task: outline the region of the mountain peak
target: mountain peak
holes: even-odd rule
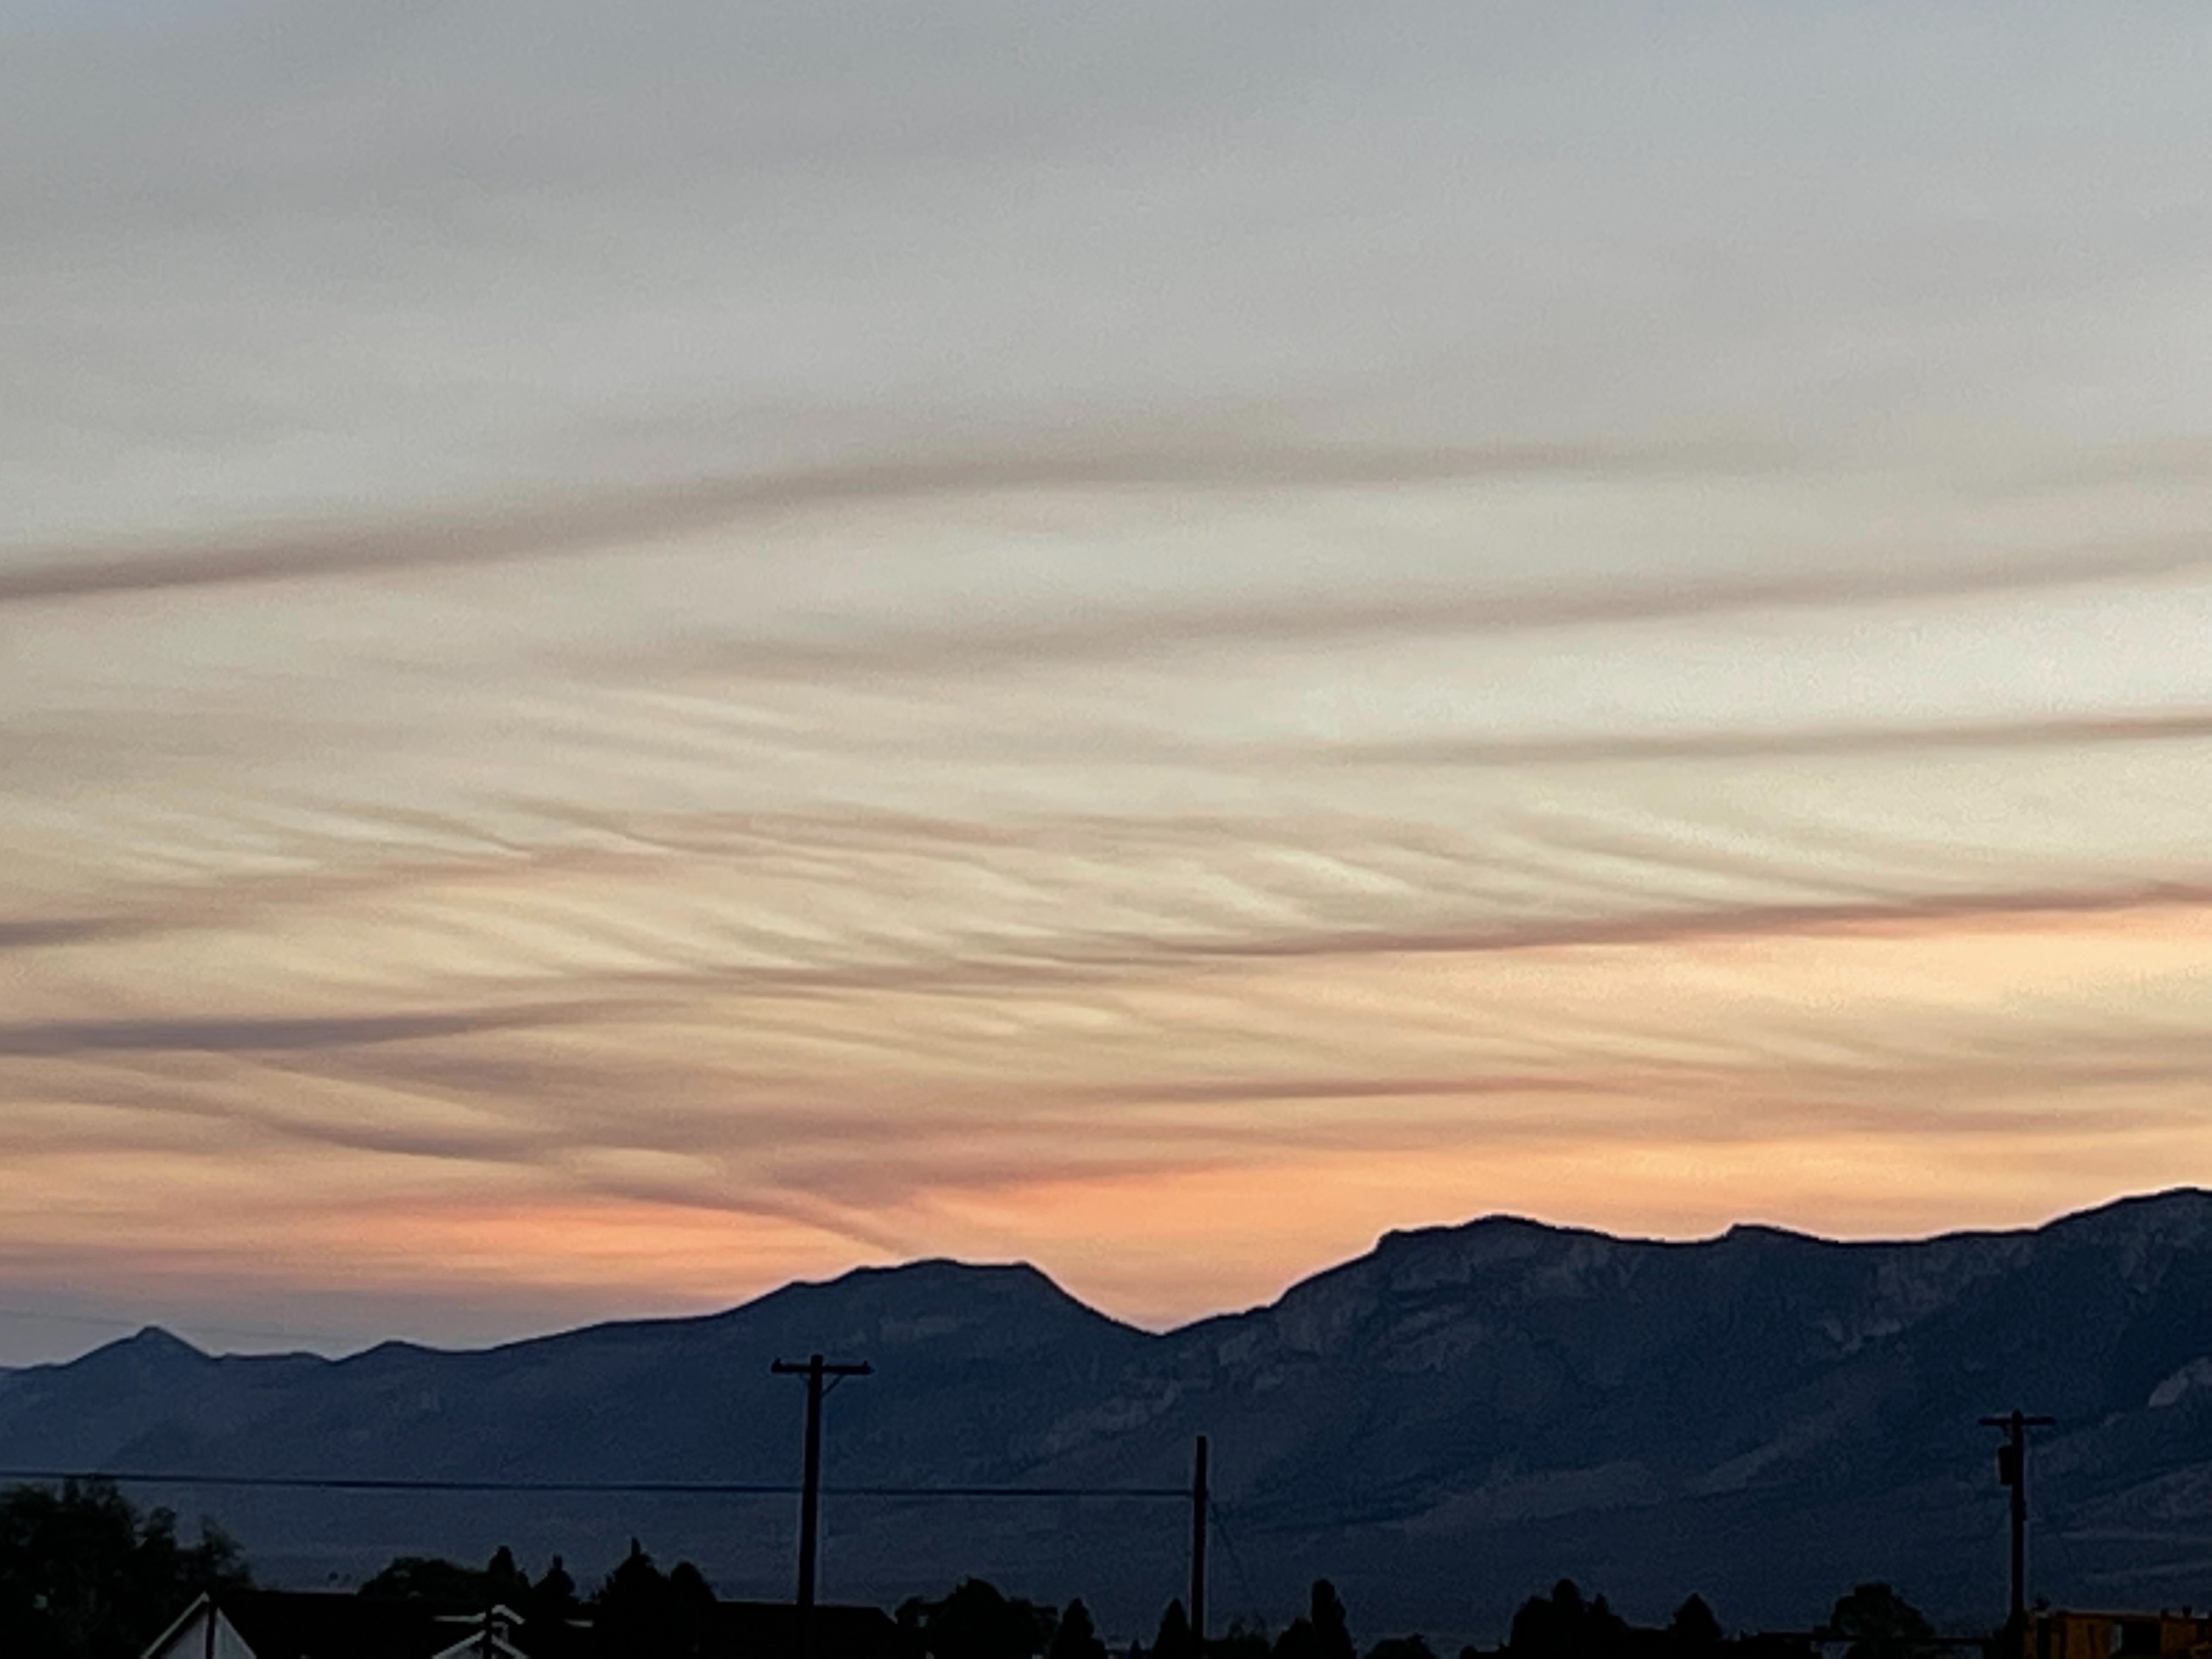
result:
[[[210,1358],[204,1351],[161,1327],[149,1324],[131,1335],[98,1347],[73,1363],[80,1366],[98,1362],[110,1364],[120,1362],[141,1366],[206,1363]]]
[[[991,1283],[1004,1285],[1025,1285],[1060,1289],[1041,1269],[1025,1261],[970,1262],[951,1257],[926,1257],[902,1263],[860,1266],[826,1283],[874,1279],[897,1279],[908,1283]]]
[[[2150,1193],[2124,1195],[2097,1206],[2060,1217],[2051,1225],[2101,1218],[2149,1218],[2169,1216],[2202,1216],[2212,1213],[2212,1190],[2187,1184]]]
[[[790,1340],[836,1344],[908,1343],[968,1333],[970,1340],[1024,1345],[1084,1329],[1119,1337],[1136,1335],[1134,1328],[1085,1304],[1034,1266],[1021,1262],[969,1263],[943,1257],[899,1264],[857,1267],[826,1280],[795,1282],[720,1317],[724,1322],[745,1322],[770,1312],[790,1323]]]
[[[1729,1226],[1721,1237],[1722,1242],[1771,1242],[1797,1244],[1820,1244],[1831,1243],[1814,1235],[1773,1224],[1757,1222],[1736,1222]]]
[[[902,1263],[858,1267],[825,1280],[803,1281],[771,1294],[782,1297],[793,1291],[872,1298],[880,1296],[947,1297],[985,1303],[1057,1308],[1064,1306],[1086,1307],[1042,1271],[1028,1262],[969,1262],[946,1257],[933,1257]]]

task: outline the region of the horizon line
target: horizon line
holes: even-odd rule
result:
[[[1267,1300],[1223,1308],[1168,1324],[1150,1325],[1112,1313],[1078,1296],[1045,1267],[1025,1259],[981,1260],[933,1255],[888,1262],[860,1262],[824,1277],[792,1279],[737,1302],[684,1312],[617,1316],[582,1322],[482,1342],[443,1344],[400,1336],[367,1337],[334,1332],[234,1327],[180,1319],[175,1329],[156,1319],[52,1311],[0,1305],[0,1318],[118,1330],[124,1334],[64,1358],[0,1365],[0,1376],[59,1369],[150,1338],[174,1343],[208,1360],[309,1358],[339,1364],[392,1347],[451,1355],[493,1353],[593,1332],[696,1322],[729,1317],[792,1291],[825,1290],[859,1278],[944,1267],[974,1273],[1028,1273],[1083,1310],[1123,1328],[1162,1340],[1217,1321],[1242,1318],[1274,1308],[1303,1287],[1370,1261],[1396,1240],[1419,1239],[1496,1225],[1522,1226],[1556,1234],[1601,1238],[1613,1243],[1663,1249],[1711,1248],[1740,1235],[1769,1235],[1837,1249],[1908,1248],[1957,1240],[2034,1234],[2125,1208],[2187,1198],[2212,1202],[2212,1188],[2184,1182],[2169,1187],[2121,1193],[2018,1225],[1948,1228],[1909,1234],[1834,1235],[1757,1219],[1736,1219],[1716,1231],[1682,1236],[1609,1231],[1602,1227],[1498,1210],[1457,1220],[1386,1229],[1364,1252],[1303,1273]],[[194,1330],[204,1335],[303,1346],[247,1350],[209,1348],[183,1333]]]

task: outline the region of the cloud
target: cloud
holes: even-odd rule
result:
[[[2153,712],[2098,714],[1902,725],[1601,733],[1517,738],[1479,736],[1287,743],[1245,751],[1258,758],[1349,766],[1505,768],[1677,761],[1714,761],[1826,757],[1885,757],[1950,751],[2061,749],[2086,745],[2196,742],[2212,738],[2212,708]]]
[[[1482,954],[1685,943],[1708,939],[1790,936],[1824,932],[1908,930],[1960,924],[2003,924],[2166,909],[2200,909],[2212,904],[2212,879],[2142,881],[2101,887],[2000,890],[1882,897],[1832,902],[1760,903],[1588,916],[1521,918],[1462,927],[1326,931],[1170,946],[1178,954],[1243,957],[1372,955]]]
[[[1041,491],[1318,489],[1545,473],[1670,471],[1696,461],[1696,451],[1540,444],[1398,448],[1227,447],[1199,442],[1152,450],[1119,447],[867,461],[757,475],[713,477],[443,517],[317,527],[253,539],[228,538],[134,552],[94,547],[43,550],[0,567],[0,607],[202,588],[329,580],[378,573],[557,559],[746,520],[894,502]]]
[[[1371,641],[1455,638],[1589,627],[1677,623],[1758,613],[1867,608],[2190,577],[2212,568],[2212,541],[2191,536],[2128,546],[2029,553],[2012,557],[1863,561],[1847,568],[1790,567],[1760,574],[1682,574],[1662,585],[1632,581],[1504,588],[1401,582],[1385,592],[1140,609],[1095,606],[1054,619],[994,616],[988,624],[868,633],[855,628],[844,638],[817,644],[755,637],[656,645],[651,659],[659,669],[725,674],[740,681],[978,675],[1042,664],[1063,665],[1182,655],[1228,647],[1316,647]]]
[[[2166,200],[2201,145],[2202,78],[2155,20],[1964,31],[1896,8],[1838,27],[1779,8],[1749,28],[1421,0],[1399,16],[1231,7],[876,6],[304,0],[33,42],[0,52],[0,265],[26,324],[2,341],[13,489],[0,532],[0,855],[8,875],[0,1259],[158,1304],[165,1279],[475,1303],[486,1328],[591,1285],[597,1310],[721,1297],[866,1257],[952,1249],[1082,1263],[1127,1306],[1194,1311],[1362,1246],[1381,1228],[1528,1198],[1571,1219],[2008,1216],[2202,1159],[2207,926],[2204,388],[2173,367],[2203,309],[2203,228]]]
[[[1620,477],[1769,470],[1777,453],[1706,445],[1527,444],[1401,448],[1193,442],[1154,449],[1115,447],[873,460],[758,475],[714,477],[429,518],[312,527],[251,539],[221,539],[137,551],[85,546],[30,552],[0,566],[0,607],[209,588],[318,582],[387,573],[573,558],[740,522],[890,503],[1045,492],[1309,492],[1552,474]],[[1047,621],[999,616],[986,628],[865,635],[816,647],[773,640],[655,647],[656,660],[678,667],[721,665],[753,677],[994,667],[1035,660],[1094,660],[1243,642],[1315,644],[1370,637],[1437,636],[1701,618],[1749,612],[1882,605],[2190,576],[2212,568],[2212,543],[2194,535],[1990,556],[1941,555],[1863,559],[1848,566],[1684,576],[1666,582],[1496,588],[1415,586],[1394,592],[1160,610],[1109,610]]]
[[[0,1054],[29,1057],[179,1052],[257,1053],[320,1049],[434,1040],[467,1034],[574,1022],[592,1011],[588,1004],[407,1013],[286,1017],[131,1018],[0,1023]]]
[[[132,929],[133,924],[126,918],[106,916],[63,916],[49,918],[0,918],[0,950],[30,950],[116,937]]]

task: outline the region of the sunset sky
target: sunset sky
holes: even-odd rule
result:
[[[1499,1212],[1681,1237],[1751,1218],[1847,1236],[2029,1223],[2122,1193],[2212,1179],[2212,10],[2197,3],[2091,7],[1187,0],[0,0],[0,1364],[65,1356],[153,1321],[222,1348],[488,1340],[601,1317],[717,1309],[793,1278],[921,1255],[1030,1260],[1108,1311],[1155,1326],[1257,1300],[1400,1227]]]

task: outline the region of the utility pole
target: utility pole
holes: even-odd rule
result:
[[[772,1364],[773,1374],[801,1376],[806,1379],[806,1410],[796,1603],[801,1653],[806,1652],[811,1638],[811,1612],[816,1601],[820,1488],[820,1457],[823,1400],[829,1388],[845,1377],[869,1376],[872,1368],[867,1364],[829,1364],[818,1352],[801,1364],[778,1359]]]
[[[1203,1656],[1206,1640],[1206,1554],[1209,1519],[1209,1445],[1207,1437],[1198,1436],[1195,1444],[1192,1498],[1193,1505],[1191,1558],[1190,1615],[1194,1655]]]
[[[2026,1625],[2026,1537],[2027,1517],[2026,1477],[2026,1431],[2032,1427],[2051,1426],[2056,1422],[2052,1417],[2026,1414],[2017,1407],[2005,1415],[1982,1418],[1981,1425],[2006,1430],[2007,1440],[1998,1449],[1997,1463],[2000,1483],[2010,1491],[2010,1553],[2008,1629],[2017,1635]]]

